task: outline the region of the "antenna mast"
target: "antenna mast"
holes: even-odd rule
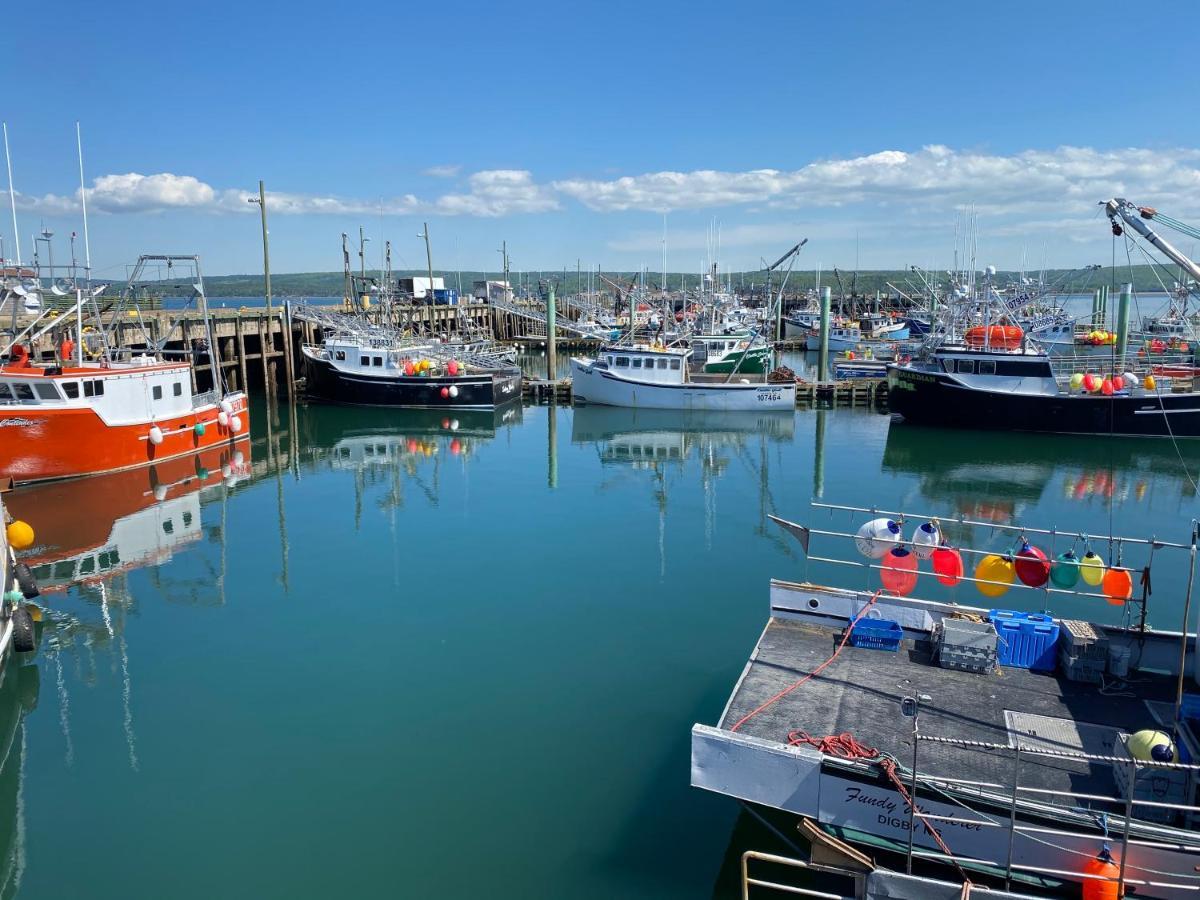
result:
[[[8,183],[13,230],[13,239],[15,250],[17,267],[21,267],[22,263],[16,212],[11,160],[8,141],[7,124],[3,122],[2,127],[7,169]]]

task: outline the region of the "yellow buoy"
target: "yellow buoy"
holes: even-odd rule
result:
[[[1011,559],[994,554],[989,554],[982,559],[975,569],[974,576],[978,580],[976,584],[977,589],[985,596],[992,598],[1002,596],[1013,582],[1015,577],[1015,568]]]
[[[1127,744],[1127,750],[1134,759],[1141,761],[1149,761],[1170,762],[1175,760],[1175,748],[1169,735],[1164,732],[1152,729],[1144,729],[1137,732],[1130,737]]]
[[[22,520],[15,520],[7,526],[6,533],[9,545],[16,550],[23,550],[33,545],[36,536],[31,526]]]
[[[1146,390],[1151,390],[1151,391],[1156,389],[1156,381],[1152,375],[1147,375],[1143,381],[1143,385]]]
[[[1089,550],[1084,556],[1079,564],[1080,575],[1084,582],[1092,586],[1098,586],[1103,581],[1106,569],[1103,559],[1093,551]]]

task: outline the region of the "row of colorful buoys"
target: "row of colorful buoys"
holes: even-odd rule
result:
[[[1084,339],[1085,342],[1094,346],[1103,345],[1116,344],[1118,336],[1116,332],[1112,332],[1101,329],[1097,329],[1088,333]]]
[[[1137,376],[1132,373],[1117,374],[1104,376],[1077,372],[1071,376],[1069,383],[1072,390],[1088,393],[1100,393],[1107,395],[1136,387],[1139,382]],[[1153,380],[1151,376],[1147,376],[1144,386],[1148,389],[1153,389]]]
[[[434,440],[420,440],[413,437],[406,440],[405,449],[409,454],[430,457],[439,452],[439,443]],[[466,444],[457,437],[450,439],[448,447],[451,454],[455,456],[460,455],[466,448]]]
[[[403,371],[406,376],[422,375],[427,376],[432,366],[431,360],[426,359],[422,359],[417,361],[406,360],[404,364]]]
[[[1107,567],[1102,557],[1089,547],[1080,559],[1071,548],[1051,560],[1044,551],[1023,538],[1016,554],[985,554],[975,566],[973,576],[977,590],[987,598],[1003,596],[1018,579],[1025,586],[1036,588],[1052,583],[1057,588],[1071,590],[1082,580],[1088,586],[1099,587],[1110,603],[1119,605],[1131,598],[1133,585],[1130,572],[1122,566]],[[938,583],[950,587],[956,586],[964,576],[964,564],[960,552],[946,544],[936,522],[924,522],[913,531],[909,546],[905,546],[901,524],[883,516],[869,521],[855,533],[856,548],[863,556],[880,561],[880,580],[884,589],[904,597],[916,588],[920,560],[929,560]]]

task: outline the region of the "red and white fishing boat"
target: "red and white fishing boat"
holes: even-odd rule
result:
[[[190,365],[142,356],[124,362],[92,363],[63,367],[28,364],[27,360],[0,366],[0,476],[24,483],[130,469],[249,439],[248,404],[244,393],[236,392],[219,399],[214,391],[196,397],[192,394]]]
[[[38,329],[40,315],[0,350],[0,476],[21,484],[137,468],[249,439],[249,412],[245,393],[226,391],[215,352],[211,352],[215,389],[194,395],[192,361],[163,358],[164,338],[147,352],[137,353],[112,348],[99,321],[99,331],[86,336],[102,338],[85,359],[82,319],[90,294],[75,286],[76,309],[51,323],[62,332],[64,319],[75,317],[75,341],[65,338],[60,345],[61,362],[34,362],[26,347],[51,325]],[[148,262],[177,269],[195,264],[194,285],[207,324],[208,316],[196,257],[143,257],[130,280],[131,285]],[[113,311],[114,320],[125,312],[128,293]],[[208,345],[213,346],[210,327]]]

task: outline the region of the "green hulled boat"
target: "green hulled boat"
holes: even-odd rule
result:
[[[759,338],[754,338],[748,333],[724,335],[698,335],[691,340],[693,366],[699,366],[699,360],[703,360],[702,370],[706,373],[727,374],[736,369],[736,373],[759,374],[767,372],[771,368],[772,348]]]

